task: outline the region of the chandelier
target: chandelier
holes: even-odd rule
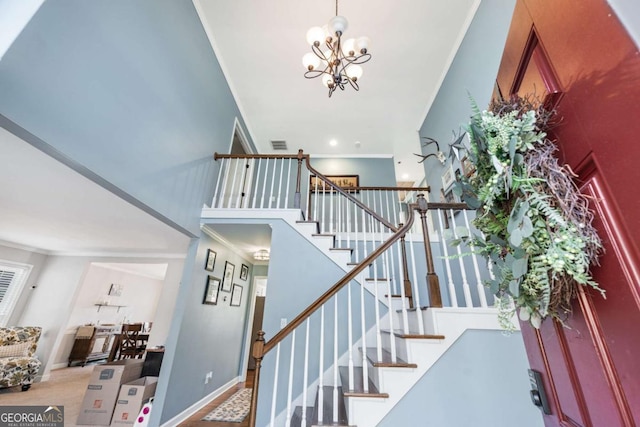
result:
[[[364,73],[360,65],[370,60],[371,56],[368,52],[370,41],[368,37],[350,38],[342,42],[342,36],[348,25],[346,18],[338,15],[338,0],[336,0],[336,16],[331,19],[328,24],[323,27],[313,27],[307,31],[306,39],[311,46],[312,52],[305,54],[303,58],[303,64],[307,70],[304,75],[308,79],[322,77],[322,82],[329,90],[329,98],[338,87],[343,91],[347,83],[358,92],[359,88],[357,81]]]
[[[268,250],[266,249],[260,249],[254,253],[254,259],[258,261],[266,261],[270,259],[270,254]]]

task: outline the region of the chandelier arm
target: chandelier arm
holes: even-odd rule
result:
[[[350,78],[347,78],[348,81],[352,88],[356,90],[357,91],[359,91],[359,86],[356,81]]]
[[[367,53],[359,56],[355,56],[345,57],[345,62],[346,60],[349,64],[360,65],[358,64],[363,64],[367,62],[371,59],[371,54]]]
[[[333,74],[329,72],[328,73],[326,68],[325,70],[310,70],[306,72],[305,71],[304,77],[308,79],[312,79],[315,78],[320,77],[325,74],[333,76]]]

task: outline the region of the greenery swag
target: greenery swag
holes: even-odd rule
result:
[[[530,98],[513,97],[512,99],[492,103],[488,111],[481,112],[473,101],[473,114],[467,129],[471,146],[466,153],[476,172],[468,178],[463,177],[453,190],[462,200],[478,211],[473,225],[483,234],[464,237],[478,252],[490,258],[493,266],[493,278],[487,284],[497,297],[502,327],[510,329],[513,312],[518,309],[520,319],[538,328],[545,317],[550,316],[562,320],[571,309],[571,300],[576,296],[579,285],[587,285],[605,294],[590,275],[589,266],[596,261],[603,246],[592,223],[593,215],[588,206],[588,199],[580,193],[573,180],[574,175],[567,165],[561,166],[554,154],[557,148],[547,136],[555,114]],[[453,144],[461,147],[462,136]]]

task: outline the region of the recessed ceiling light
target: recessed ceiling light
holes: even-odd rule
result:
[[[337,144],[337,140],[333,139],[329,141],[330,146],[336,146]]]
[[[409,174],[406,173],[402,175],[402,179],[406,179],[405,180],[409,178]]]
[[[359,141],[355,141],[355,144],[358,148],[361,144],[361,142]]]

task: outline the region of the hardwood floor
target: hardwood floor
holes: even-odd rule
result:
[[[242,423],[226,422],[202,421],[202,418],[221,404],[238,390],[242,388],[249,388],[253,387],[254,371],[252,370],[247,371],[246,382],[238,384],[208,404],[184,422],[178,425],[181,427],[249,427],[248,419],[249,419],[248,415]]]

